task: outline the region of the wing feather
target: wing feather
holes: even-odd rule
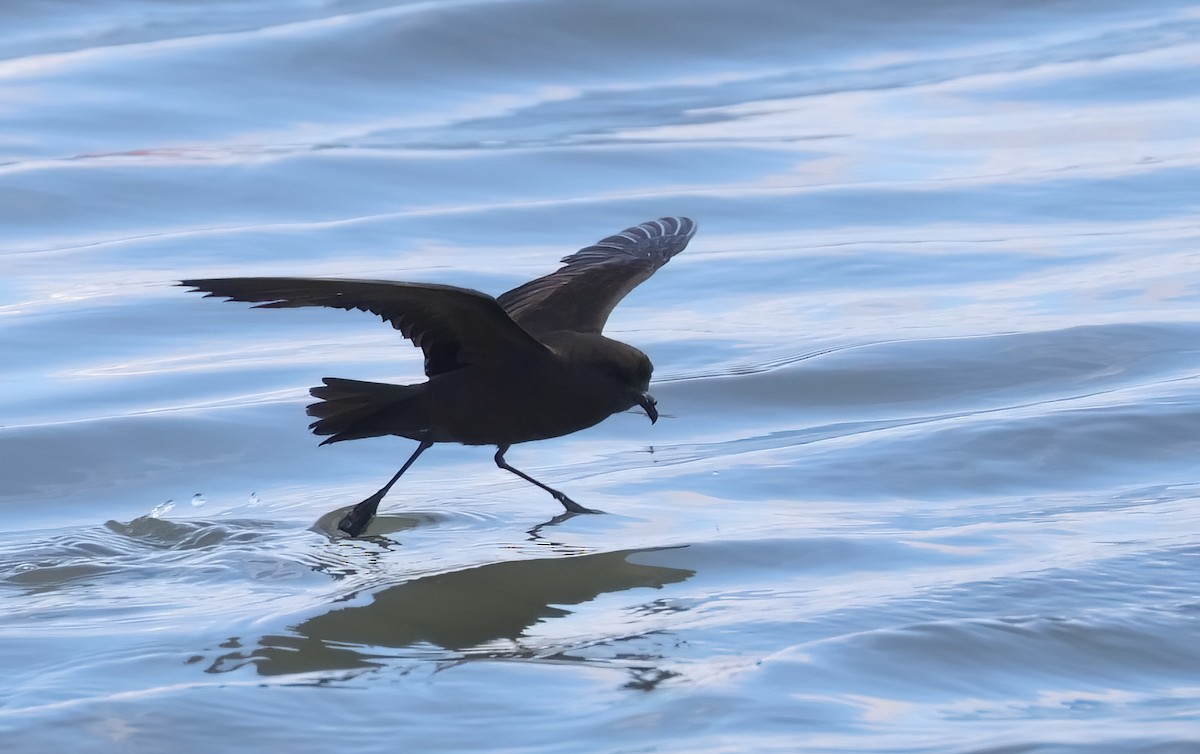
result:
[[[380,316],[424,352],[425,372],[430,377],[471,364],[512,366],[547,353],[548,349],[512,319],[492,297],[475,290],[444,285],[390,281],[279,277],[248,277],[186,280],[179,283],[205,293],[207,297],[224,297],[230,301],[257,303],[256,308],[285,308],[318,306],[370,312]]]
[[[524,284],[499,296],[496,300],[515,322],[534,334],[559,330],[600,333],[614,307],[633,289],[685,248],[697,229],[694,221],[684,217],[663,217],[621,231],[562,259],[564,266],[552,273]]]

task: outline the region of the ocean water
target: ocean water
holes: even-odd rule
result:
[[[1181,1],[933,2],[446,0],[441,2],[120,0],[95,4],[11,0],[0,16],[0,679],[0,749],[6,752],[329,752],[905,752],[996,754],[1193,753],[1200,742],[1200,5]],[[452,283],[496,294],[555,268],[558,258],[617,230],[668,213],[697,219],[693,244],[621,303],[606,331],[651,355],[661,421],[631,411],[571,437],[513,447],[507,460],[606,515],[565,519],[550,496],[493,466],[490,448],[434,447],[394,488],[370,539],[330,538],[328,515],[376,490],[413,449],[395,437],[320,447],[307,430],[307,389],[326,376],[418,382],[421,354],[373,317],[330,310],[257,310],[185,293],[179,278],[249,275],[368,277]]]

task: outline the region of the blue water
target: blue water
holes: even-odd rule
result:
[[[1200,6],[1183,2],[631,2],[586,3],[563,0],[51,3],[17,0],[0,8],[0,505],[0,743],[5,752],[311,751],[1061,753],[1200,752]],[[606,331],[651,355],[661,421],[632,412],[567,438],[513,447],[508,461],[606,514],[553,522],[559,504],[491,463],[491,449],[438,446],[424,455],[386,500],[375,539],[330,539],[328,515],[377,489],[413,449],[395,437],[319,448],[306,427],[307,390],[324,376],[419,381],[421,354],[372,317],[329,310],[257,310],[185,293],[174,281],[205,276],[304,275],[434,281],[499,293],[554,268],[560,257],[620,229],[667,213],[694,217],[701,227],[691,246],[621,303]]]

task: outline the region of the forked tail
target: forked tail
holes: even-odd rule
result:
[[[307,414],[318,419],[309,426],[316,435],[329,436],[320,445],[341,441],[388,435],[398,435],[420,440],[428,426],[424,403],[420,398],[424,391],[424,385],[398,385],[338,378],[323,378],[323,386],[311,388],[310,395],[321,400],[307,406]]]

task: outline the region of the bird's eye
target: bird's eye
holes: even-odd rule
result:
[[[626,360],[613,361],[607,360],[596,363],[596,368],[618,383],[624,385],[641,385],[649,380],[649,365],[644,362],[632,363]]]
[[[623,368],[623,364],[613,361],[602,361],[597,364],[597,368],[611,378],[619,382],[625,382],[629,377],[628,369]]]

